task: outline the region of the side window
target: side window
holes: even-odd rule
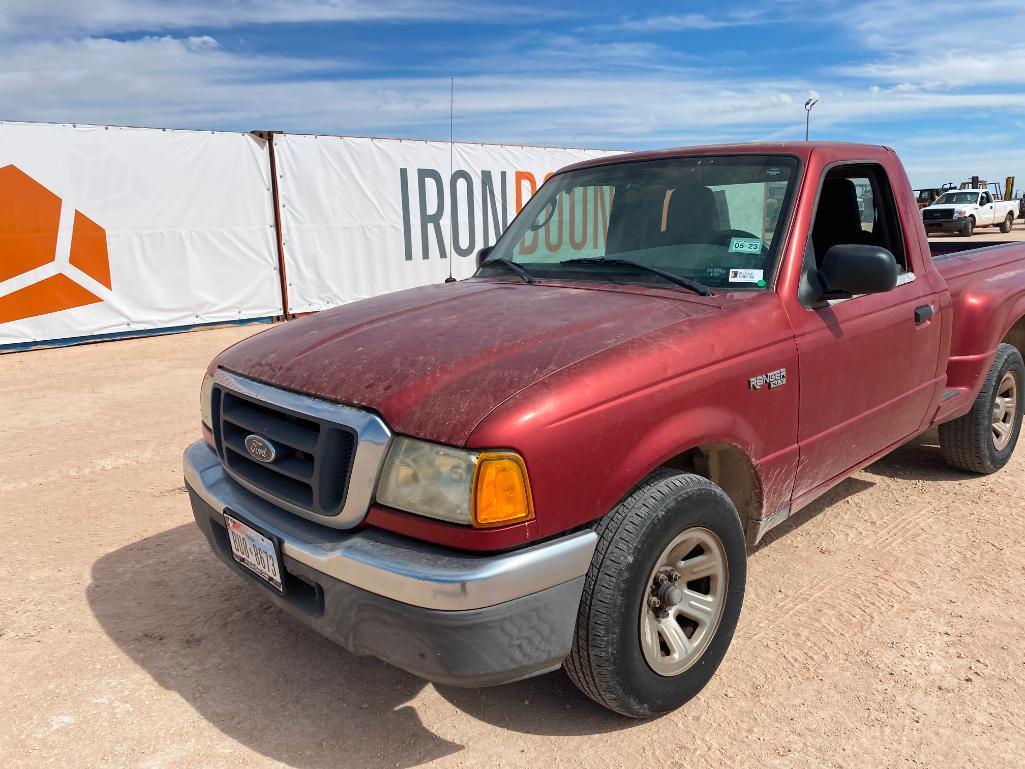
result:
[[[981,195],[980,205],[984,206],[988,205],[993,202],[990,193],[986,192]]]
[[[856,243],[874,245],[885,248],[893,254],[903,273],[908,271],[907,258],[891,186],[883,168],[876,164],[839,166],[828,172],[823,182],[812,232],[812,244],[817,265],[821,266],[826,253],[833,245]]]

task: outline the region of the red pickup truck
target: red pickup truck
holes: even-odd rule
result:
[[[599,159],[565,168],[547,180],[493,247],[479,254],[473,278],[380,296],[277,326],[226,349],[211,364],[201,390],[203,437],[184,453],[185,476],[196,520],[216,554],[278,606],[353,652],[373,655],[434,682],[468,686],[502,683],[563,667],[585,694],[618,713],[641,718],[670,711],[698,693],[720,665],[738,622],[745,588],[747,550],[772,528],[850,474],[936,424],[946,460],[968,473],[991,473],[1006,465],[1020,433],[1025,393],[1025,243],[931,252],[910,184],[894,151],[883,147],[821,143],[773,143],[649,152]]]

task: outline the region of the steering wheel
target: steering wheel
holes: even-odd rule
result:
[[[543,221],[537,221],[529,226],[529,229],[534,232],[538,231],[547,226],[556,213],[557,207],[554,202],[551,201],[546,204],[546,209],[542,213],[547,213],[547,216],[544,217]]]

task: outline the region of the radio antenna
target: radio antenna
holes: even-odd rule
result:
[[[445,281],[447,283],[456,282],[453,273],[454,250],[456,241],[454,207],[457,203],[454,194],[454,185],[452,181],[454,160],[454,77],[450,77],[450,142],[449,186],[452,193],[452,199],[450,203],[450,237],[449,260],[449,274]]]

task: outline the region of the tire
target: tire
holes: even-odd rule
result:
[[[596,525],[599,542],[585,579],[572,650],[563,667],[575,685],[598,704],[625,716],[645,718],[670,712],[692,698],[706,685],[721,662],[732,639],[740,615],[746,579],[746,544],[742,524],[732,501],[718,486],[699,476],[662,469],[651,475]],[[710,605],[718,593],[716,615],[692,629],[686,646],[693,643],[694,657],[680,672],[658,674],[646,658],[653,646],[642,639],[642,630],[653,622],[667,622],[678,633],[686,634],[684,623],[694,622],[682,616],[696,604],[690,597],[697,594]],[[715,576],[688,582],[676,574],[661,583],[664,571],[653,572],[658,564],[695,555],[670,548],[670,544],[688,550],[691,536],[704,537],[710,554],[722,556],[722,567]],[[651,607],[654,590],[683,584],[685,598],[674,606],[668,597],[663,605],[681,613],[661,619]],[[670,656],[656,661],[667,666],[677,664]],[[685,576],[687,560],[681,560],[678,567]]]
[[[1005,234],[1011,232],[1013,225],[1014,217],[1012,213],[1008,213],[1000,227],[1000,232]]]
[[[973,235],[975,227],[975,221],[974,217],[969,217],[964,223],[960,231],[960,235],[964,237],[970,237]]]
[[[983,474],[996,472],[1007,464],[1015,448],[1021,429],[1023,412],[1025,408],[1025,364],[1019,351],[1011,345],[1001,344],[971,411],[959,418],[939,426],[940,445],[946,462],[957,468]],[[1007,430],[1006,444],[997,438],[997,397],[1007,393],[1008,381],[1013,382],[1014,392],[1010,405],[1014,411],[1010,414],[1003,413],[1001,421]]]

